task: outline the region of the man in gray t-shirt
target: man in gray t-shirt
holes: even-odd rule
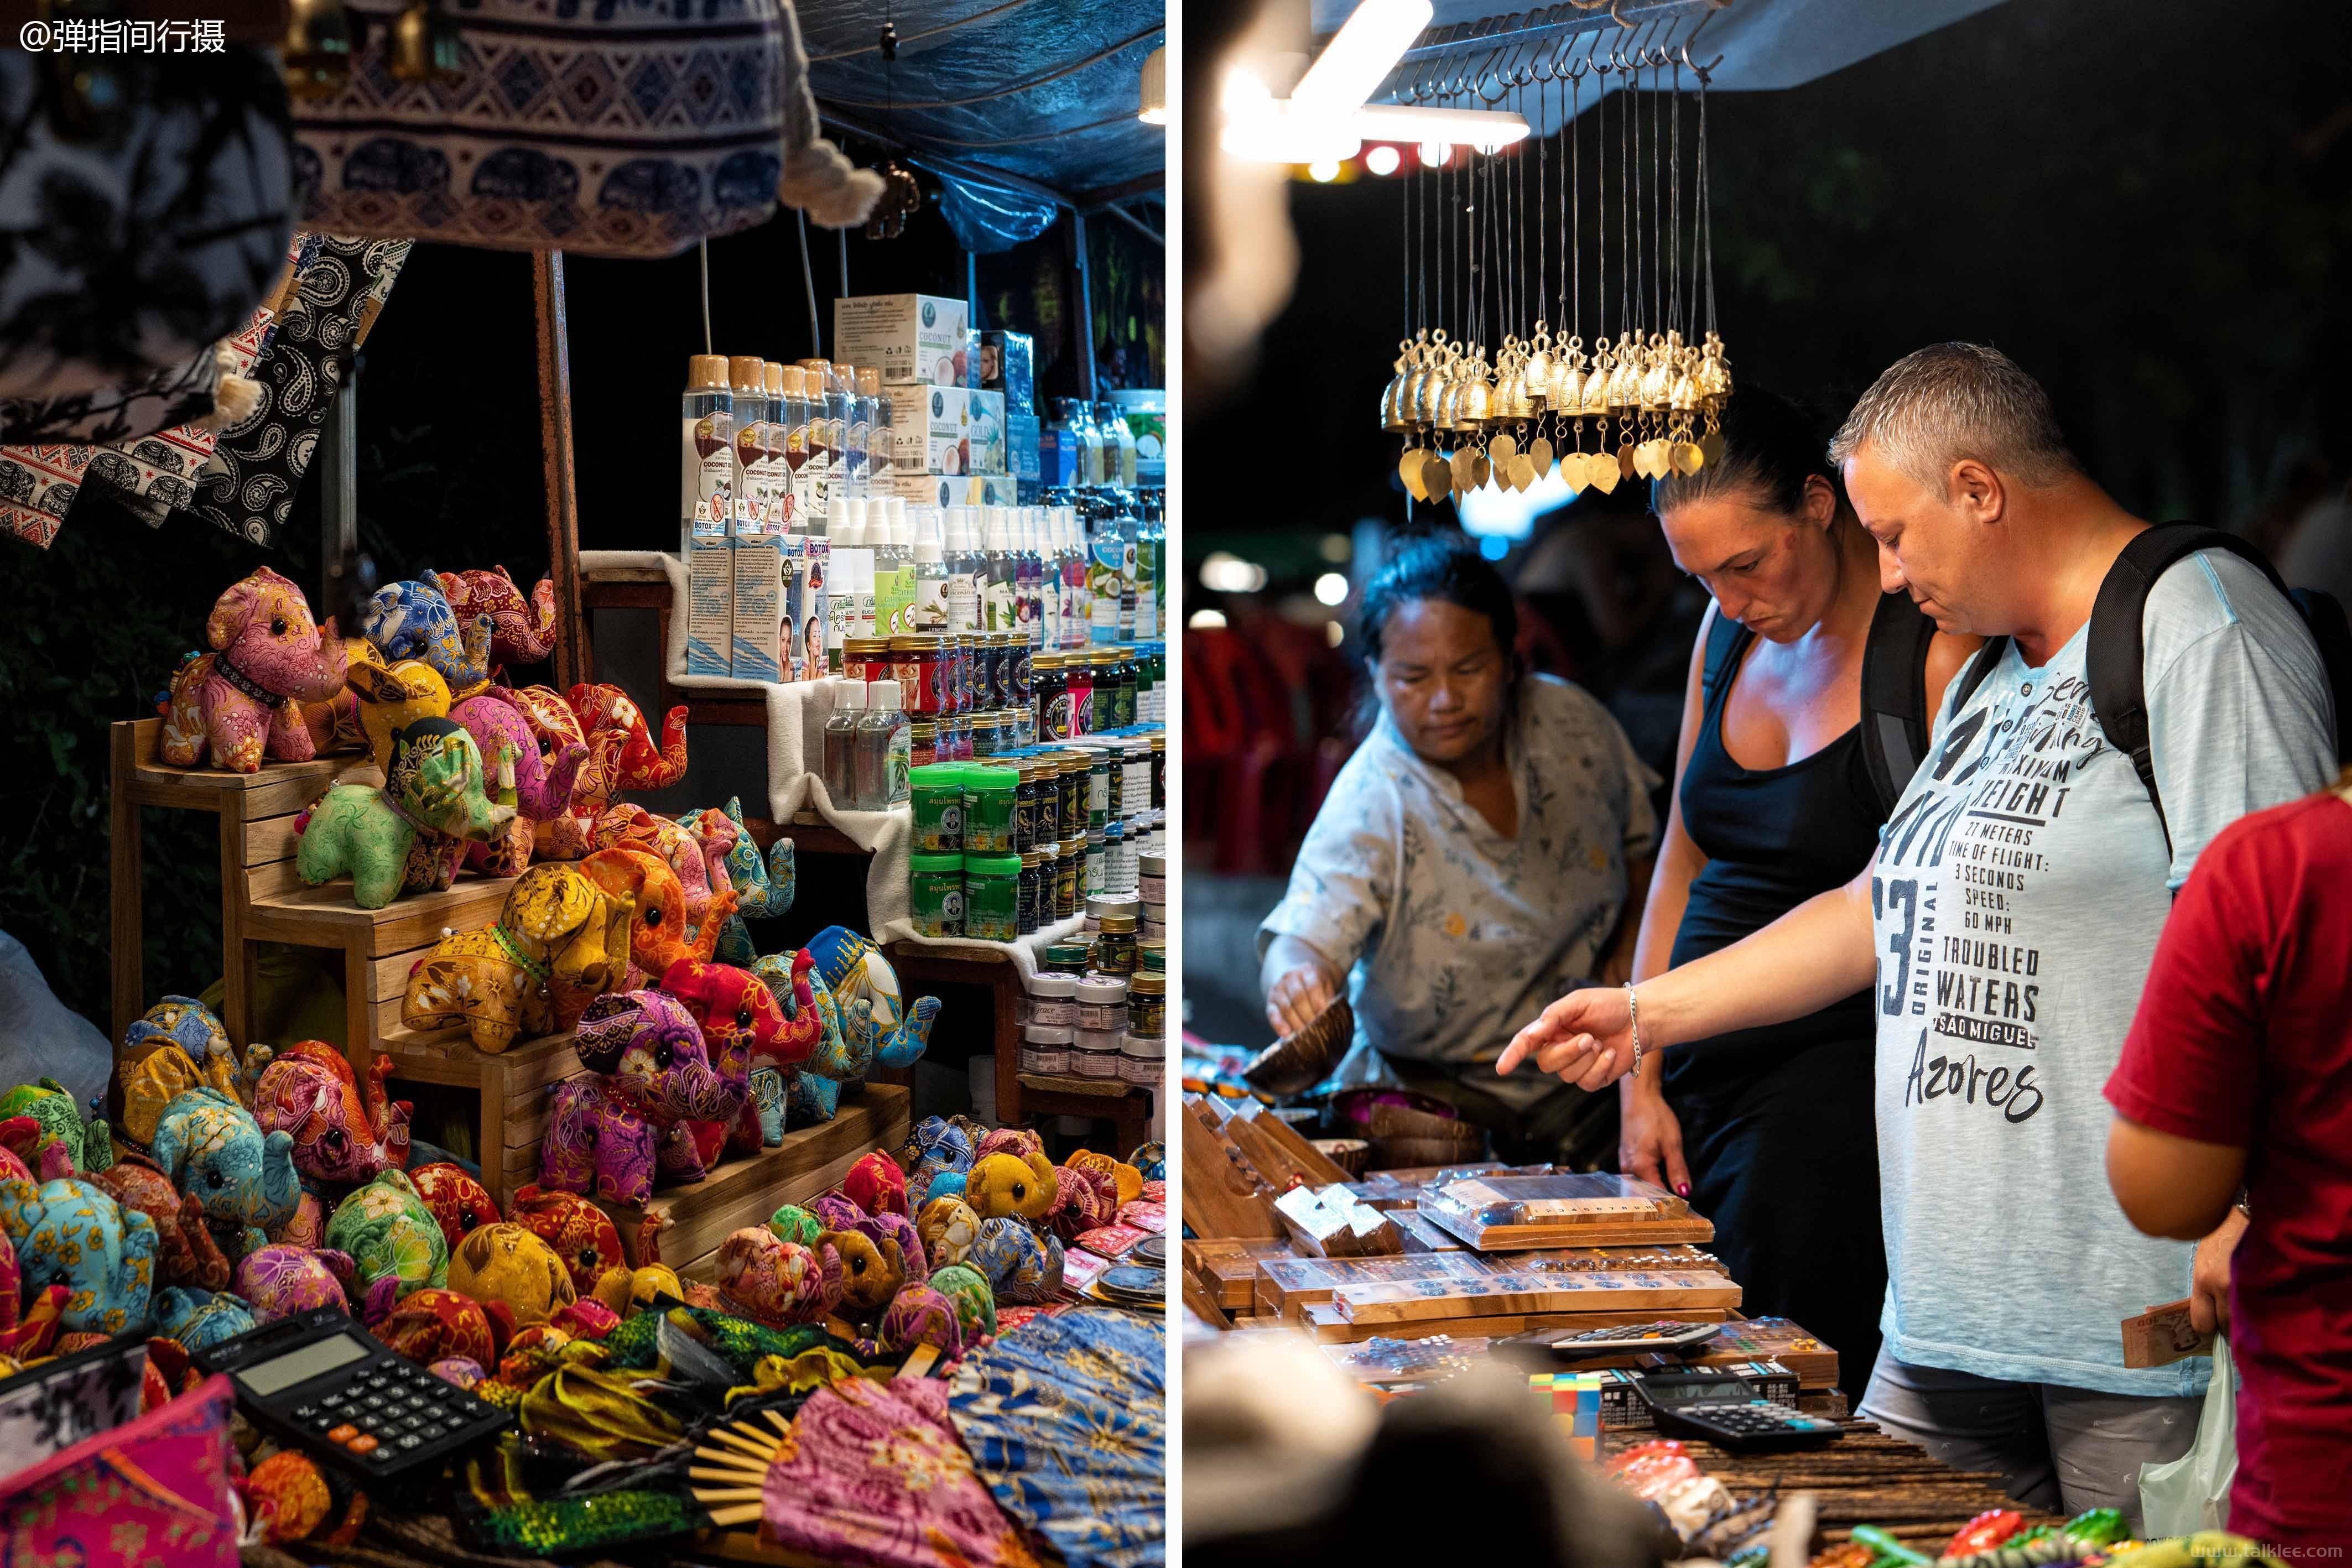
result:
[[[2300,617],[2254,567],[2223,551],[2182,559],[2150,589],[2142,622],[2151,751],[2165,818],[2090,709],[2084,658],[2093,601],[2124,546],[2145,528],[2085,476],[2063,444],[2040,386],[1994,350],[1946,343],[1900,361],[1862,399],[1832,448],[1859,517],[1878,541],[1887,587],[1903,586],[1942,629],[2011,640],[1974,692],[1946,710],[1864,874],[1734,946],[1624,992],[1579,991],[1551,1007],[1505,1051],[1591,1088],[1634,1069],[1642,1052],[1801,1015],[1871,985],[1877,999],[1876,1117],[1889,1275],[1882,1354],[1861,1412],[1963,1468],[2003,1470],[2017,1494],[2048,1509],[2115,1506],[2137,1521],[2138,1466],[2178,1457],[2193,1438],[2209,1361],[2126,1369],[2118,1323],[2156,1303],[2224,1290],[2239,1218],[2197,1248],[2143,1238],[2121,1215],[2102,1172],[2108,1117],[2101,1089],[2116,1062],[2170,900],[2207,841],[2234,818],[2315,790],[2334,774],[2334,714],[2324,667]]]

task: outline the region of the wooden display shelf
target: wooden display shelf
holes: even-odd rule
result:
[[[685,1277],[708,1280],[719,1247],[733,1230],[764,1224],[778,1206],[812,1199],[845,1179],[851,1166],[873,1149],[893,1150],[905,1141],[910,1129],[911,1091],[898,1085],[871,1082],[861,1093],[844,1099],[834,1120],[787,1133],[781,1146],[723,1162],[700,1182],[658,1189],[646,1206],[600,1203],[632,1249],[648,1214],[658,1220],[660,1256]]]

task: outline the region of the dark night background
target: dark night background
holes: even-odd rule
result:
[[[2272,546],[2307,506],[2341,492],[2351,467],[2352,91],[2352,6],[2254,0],[2221,9],[2191,0],[2013,0],[1793,90],[1710,97],[1716,274],[1721,327],[1738,379],[1800,396],[1832,422],[1882,368],[1924,342],[1964,338],[1997,343],[2043,380],[2092,474],[2142,517],[2205,519]],[[1218,464],[1192,469],[1184,542],[1187,610],[1220,609],[1233,627],[1187,636],[1187,821],[1202,836],[1187,845],[1186,963],[1192,1027],[1214,1040],[1265,1040],[1249,932],[1274,899],[1321,789],[1350,747],[1349,651],[1325,645],[1332,611],[1307,593],[1318,574],[1344,569],[1360,589],[1372,541],[1407,517],[1395,471],[1401,440],[1380,432],[1375,413],[1402,325],[1400,183],[1359,169],[1351,181],[1290,187],[1302,257],[1297,298],[1265,334],[1256,376],[1219,407],[1187,409],[1187,449]],[[1504,564],[1538,615],[1538,661],[1591,685],[1669,766],[1684,674],[1703,598],[1673,570],[1633,485],[1546,518]],[[1196,576],[1202,557],[1223,549],[1267,568],[1266,591],[1244,597],[1205,593]],[[1418,522],[1454,527],[1453,507],[1415,508]],[[1253,690],[1250,670],[1271,668],[1276,690]]]
[[[46,553],[9,542],[0,566],[10,613],[0,617],[0,701],[14,719],[0,738],[0,926],[24,942],[61,998],[109,1032],[107,724],[146,716],[227,584],[266,563],[301,583],[320,614],[320,485],[315,464],[278,549],[266,551],[187,516],[155,530],[86,495]],[[358,392],[360,542],[380,584],[431,570],[503,564],[528,588],[548,565],[530,256],[420,244],[404,267],[363,351]],[[676,421],[688,356],[704,349],[698,261],[694,251],[656,262],[566,258],[575,455],[583,549],[676,548]],[[198,992],[220,974],[218,854],[212,820],[193,813],[146,810],[146,995]],[[814,354],[796,216],[787,209],[761,228],[710,242],[711,327],[715,350],[788,361]],[[1165,274],[1160,247],[1108,214],[1087,220],[1098,384],[1164,386]],[[1078,391],[1067,215],[1036,240],[979,261],[980,326],[1034,333],[1040,401]],[[848,293],[965,293],[964,256],[932,204],[892,240],[847,239]],[[833,299],[843,292],[841,246],[832,231],[808,228],[810,268],[829,352]],[[807,935],[852,913],[805,888],[787,934]],[[849,150],[864,164],[883,153],[852,141]],[[543,668],[518,672],[517,682],[552,680]],[[1140,206],[1164,233],[1164,209]]]

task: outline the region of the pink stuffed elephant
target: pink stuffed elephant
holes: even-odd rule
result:
[[[745,1086],[722,1078],[711,1063],[700,1028],[682,1002],[660,991],[636,990],[603,996],[589,1004],[577,1029],[577,1051],[587,1073],[554,1087],[541,1166],[542,1188],[594,1195],[600,1201],[643,1204],[650,1200],[656,1168],[665,1177],[698,1182],[708,1173],[685,1121],[730,1123],[743,1104]]]
[[[542,662],[549,657],[553,646],[556,613],[552,580],[541,579],[527,601],[502,564],[494,570],[436,573],[440,588],[462,625],[486,614],[492,622],[491,658],[494,668]]]
[[[452,706],[448,716],[473,735],[489,769],[496,774],[502,753],[511,758],[518,805],[517,818],[499,840],[468,846],[467,863],[472,870],[490,875],[517,876],[526,870],[537,848],[534,821],[556,818],[568,809],[579,768],[589,756],[585,744],[541,742],[512,689],[493,685]]]
[[[209,757],[213,767],[239,773],[257,772],[265,756],[283,760],[310,760],[317,754],[312,735],[302,720],[302,702],[329,702],[343,688],[348,653],[332,623],[319,627],[299,586],[275,571],[263,567],[220,595],[206,623],[211,652],[192,658],[173,674],[162,739],[162,758],[173,766],[196,767]]]

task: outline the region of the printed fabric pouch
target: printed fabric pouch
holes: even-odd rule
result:
[[[232,1386],[226,1376],[215,1376],[194,1391],[110,1431],[90,1437],[0,1483],[0,1538],[10,1562],[81,1563],[89,1568],[234,1568],[239,1561],[237,1530],[228,1506]]]
[[[482,0],[455,10],[462,77],[456,86],[397,80],[383,60],[398,3],[367,0],[366,47],[354,51],[346,85],[332,97],[296,101],[297,178],[308,226],[382,236],[404,236],[507,249],[551,249],[599,256],[658,257],[676,254],[701,237],[751,228],[774,214],[782,164],[788,90],[806,96],[800,75],[788,78],[784,34],[796,25],[782,0],[709,0],[692,7],[546,5],[542,0]]]

